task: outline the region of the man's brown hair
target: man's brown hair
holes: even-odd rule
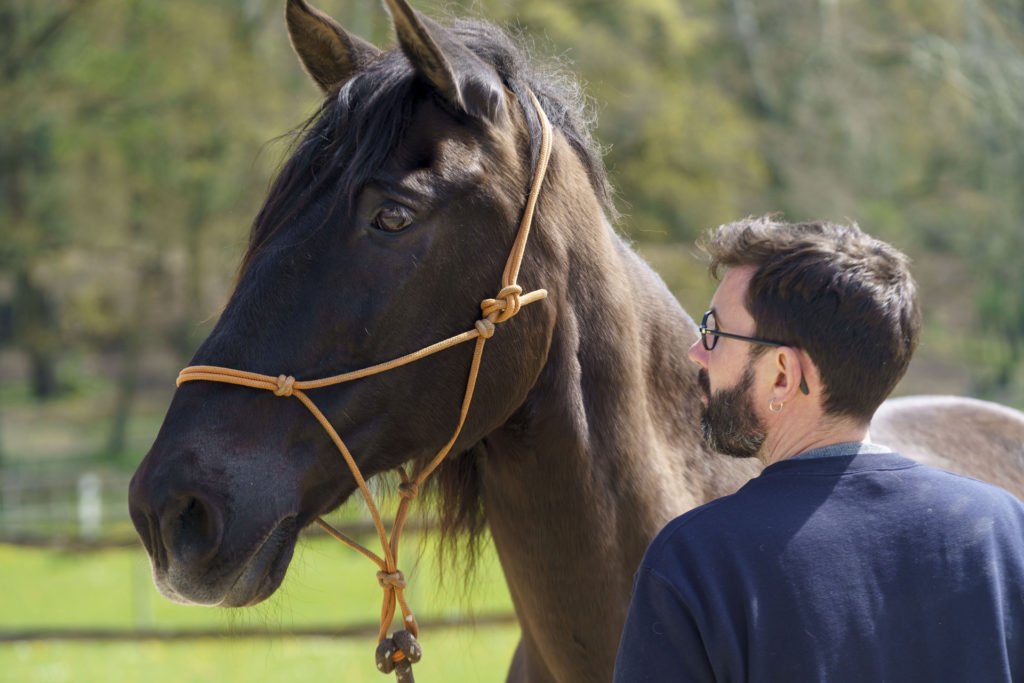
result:
[[[731,223],[710,231],[699,245],[712,258],[708,269],[716,279],[722,267],[751,266],[755,268],[744,303],[757,324],[754,336],[805,350],[819,369],[824,385],[826,414],[849,416],[867,421],[904,375],[918,342],[921,324],[916,285],[909,271],[909,259],[895,248],[862,232],[858,226],[823,222],[785,223],[766,216]],[[764,353],[768,347],[752,346],[752,353]]]

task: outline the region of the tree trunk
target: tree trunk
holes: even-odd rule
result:
[[[14,294],[12,303],[13,323],[12,333],[14,346],[23,350],[28,355],[30,366],[30,383],[32,395],[39,400],[53,399],[59,394],[60,388],[57,377],[57,367],[60,345],[56,306],[48,292],[34,283],[26,268],[20,267],[15,274]]]

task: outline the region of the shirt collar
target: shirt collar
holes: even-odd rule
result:
[[[800,460],[818,458],[840,457],[876,453],[889,453],[894,452],[889,448],[878,444],[859,442],[844,442],[813,449],[793,456],[788,460]]]

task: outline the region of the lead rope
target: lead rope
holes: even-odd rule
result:
[[[378,581],[384,592],[376,656],[377,668],[385,673],[395,672],[399,683],[414,683],[411,664],[419,661],[422,651],[417,640],[418,625],[403,595],[406,584],[404,576],[397,566],[399,539],[407,518],[410,503],[417,495],[421,485],[446,457],[462,430],[472,399],[485,343],[494,334],[495,325],[514,317],[523,306],[545,298],[548,291],[540,289],[524,294],[517,281],[537,202],[551,153],[551,126],[535,94],[528,92],[538,114],[542,131],[541,148],[524,212],[502,276],[502,287],[495,298],[481,301],[482,318],[477,320],[473,329],[396,359],[358,370],[322,379],[298,381],[291,375],[272,376],[215,366],[190,366],[182,370],[177,379],[177,387],[188,381],[212,381],[271,391],[277,396],[297,398],[319,422],[344,458],[367,504],[382,548],[383,558],[341,532],[319,517],[315,522],[332,536],[359,552],[376,564]],[[472,339],[477,339],[456,429],[450,439],[418,474],[410,478],[403,467],[398,467],[400,501],[389,536],[365,480],[350,452],[327,418],[305,392],[381,373],[413,362]],[[387,631],[394,618],[396,606],[402,609],[404,628],[387,637]]]

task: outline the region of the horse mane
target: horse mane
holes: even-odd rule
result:
[[[267,201],[253,222],[248,247],[236,276],[236,284],[274,234],[308,203],[325,192],[334,192],[331,211],[346,211],[367,182],[380,169],[401,142],[411,120],[416,102],[425,97],[437,97],[426,82],[418,77],[400,49],[382,53],[368,67],[330,92],[319,109],[293,132],[295,141],[290,155],[268,193]],[[590,113],[589,104],[573,75],[554,64],[539,64],[529,53],[524,39],[514,39],[503,29],[481,20],[456,20],[449,23],[448,31],[486,63],[491,65],[519,101],[528,127],[531,143],[531,168],[535,167],[540,151],[541,125],[527,93],[534,92],[552,125],[558,128],[581,161],[593,191],[610,221],[618,219],[601,150],[591,133],[597,121]],[[479,493],[478,460],[470,452],[450,455],[429,480],[428,495],[435,500],[441,531],[441,550],[450,552],[451,565],[464,553],[466,573],[471,572],[486,523]],[[328,216],[317,229],[323,229],[331,222]]]

